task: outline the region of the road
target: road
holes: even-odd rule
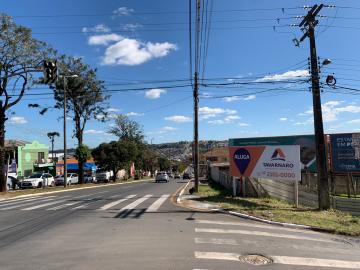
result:
[[[273,257],[274,263],[265,266],[270,269],[360,269],[359,256],[360,252],[359,241],[334,235],[271,226],[217,213],[197,212],[174,205],[171,201],[171,195],[185,183],[171,179],[170,183],[156,183],[149,181],[50,194],[13,200],[0,201],[0,270],[10,270],[73,269],[77,270],[108,269],[250,269],[265,267],[252,265],[240,261],[241,256],[248,254],[262,254]]]

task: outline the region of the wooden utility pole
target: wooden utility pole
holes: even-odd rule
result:
[[[199,73],[195,72],[194,81],[194,170],[195,184],[194,186],[195,192],[198,192],[199,180],[199,157],[198,136],[198,100],[199,102],[198,93],[198,74]]]
[[[322,8],[323,4],[319,5],[315,5],[312,7],[299,25],[301,28],[305,27],[306,32],[300,40],[301,43],[308,36],[310,43],[311,74],[313,102],[314,127],[315,131],[316,153],[316,158],[318,174],[318,194],[319,210],[330,209],[330,202],[328,176],[326,163],[325,140],[324,135],[322,113],[320,91],[318,59],[317,58],[315,38],[315,27],[318,23],[316,17]]]

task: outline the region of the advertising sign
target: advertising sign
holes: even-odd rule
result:
[[[360,172],[360,133],[348,133],[346,134],[334,134],[330,135],[331,146],[331,150],[332,170],[335,172]]]
[[[295,136],[290,136],[268,137],[246,138],[239,138],[229,139],[229,147],[238,146],[246,146],[269,145],[300,145],[300,153],[301,169],[311,172],[317,172],[316,163],[316,148],[315,139],[314,135],[297,135]]]
[[[246,177],[263,178],[277,180],[301,181],[300,146],[290,146],[278,145],[276,146],[253,146],[229,147],[230,159],[230,175],[237,177]]]

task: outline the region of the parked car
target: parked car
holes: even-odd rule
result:
[[[75,173],[68,173],[67,176],[67,184],[69,185],[73,184],[77,184],[78,182],[78,175]],[[55,180],[55,183],[57,186],[64,185],[64,175],[62,175],[58,176]]]
[[[191,179],[191,175],[190,174],[185,172],[183,175],[183,179]]]
[[[53,176],[51,174],[47,173],[33,173],[28,177],[24,179],[21,183],[21,188],[40,188],[48,186],[55,186],[55,180]]]
[[[96,178],[96,176],[94,174],[90,173],[86,174],[84,176],[84,182],[86,183],[90,183],[95,182]]]
[[[110,182],[111,178],[113,177],[113,173],[112,171],[102,170],[98,170],[96,173],[96,182],[104,182],[106,183]]]
[[[7,179],[7,190],[15,189],[19,188],[19,182],[17,178],[13,176],[11,176],[9,175]]]
[[[175,173],[174,178],[176,179],[180,179],[181,177],[179,173]]]
[[[169,178],[166,172],[160,172],[158,173],[157,174],[155,180],[156,184],[158,182],[165,182],[163,181],[168,182],[169,180]]]

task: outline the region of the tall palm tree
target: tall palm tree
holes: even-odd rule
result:
[[[61,135],[57,132],[48,132],[47,135],[49,138],[51,142],[52,146],[52,160],[54,163],[54,143],[56,135],[58,137]]]

